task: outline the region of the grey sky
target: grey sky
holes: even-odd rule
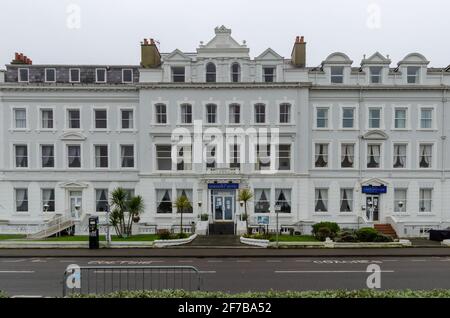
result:
[[[290,0],[170,0],[159,1],[142,0],[0,0],[0,68],[11,61],[15,51],[26,53],[36,64],[138,64],[140,57],[139,42],[145,37],[152,37],[161,42],[161,52],[170,52],[176,48],[191,52],[195,51],[200,41],[207,41],[214,36],[213,28],[222,24],[232,29],[234,38],[238,41],[246,40],[253,58],[269,47],[285,57],[289,56],[296,35],[304,35],[307,42],[307,65],[316,66],[332,52],[343,51],[358,65],[364,54],[370,55],[376,51],[390,55],[394,65],[408,53],[416,51],[422,53],[431,61],[430,66],[442,67],[450,64],[450,43],[447,36],[450,29],[450,20],[448,16],[450,2],[446,0],[316,0],[312,1]],[[68,14],[67,9],[70,4],[77,4],[81,10],[81,27],[73,29],[67,27]]]

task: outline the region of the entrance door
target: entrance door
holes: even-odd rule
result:
[[[367,219],[371,221],[379,221],[379,196],[377,195],[367,195],[366,198],[366,209]]]
[[[69,192],[70,204],[70,209],[71,217],[75,219],[79,219],[80,217],[80,213],[82,205],[82,192],[80,191],[71,191]],[[77,212],[77,207],[79,207],[78,211]]]
[[[222,194],[218,193],[218,194],[213,195],[213,205],[214,217],[215,221],[232,221],[233,219],[235,202],[234,197],[228,194]]]

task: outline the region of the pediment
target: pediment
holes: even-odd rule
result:
[[[242,45],[240,44],[231,36],[232,30],[227,28],[226,27],[222,25],[221,27],[216,27],[215,30],[215,37],[209,41],[206,45],[201,45],[200,48],[205,49],[231,48],[237,49],[246,48],[246,45]]]
[[[191,58],[178,49],[177,49],[163,58],[166,61],[175,61],[190,62],[191,60]]]
[[[67,182],[60,185],[61,188],[72,189],[83,189],[88,187],[89,186],[85,183],[81,182]]]
[[[371,185],[372,186],[380,186],[390,184],[387,181],[379,178],[368,178],[370,179],[363,180],[361,183],[362,186],[367,186]]]
[[[255,60],[281,60],[284,58],[281,56],[272,49],[270,48],[269,48],[267,49],[257,57],[256,56]]]
[[[324,64],[346,64],[350,65],[354,62],[344,53],[340,52],[336,52],[331,54],[321,63]]]
[[[384,132],[380,130],[376,130],[368,132],[364,135],[363,134],[363,139],[368,140],[387,140],[389,136]]]
[[[414,64],[425,65],[429,64],[429,62],[422,54],[418,53],[410,53],[398,63],[398,65],[405,64]]]
[[[389,65],[391,62],[391,60],[385,57],[380,53],[378,52],[376,52],[368,58],[367,59],[365,58],[362,60],[361,65],[368,64],[378,64]]]
[[[67,141],[82,141],[86,139],[86,135],[85,137],[83,134],[76,132],[68,132],[64,134],[60,137],[60,140]]]

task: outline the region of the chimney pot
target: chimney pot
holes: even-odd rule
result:
[[[148,41],[145,37],[144,40],[144,45],[148,45]]]
[[[296,39],[296,43],[299,43],[300,41],[300,36],[297,36]]]
[[[301,36],[300,41],[300,43],[304,43],[304,36]]]

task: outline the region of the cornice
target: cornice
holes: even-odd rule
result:
[[[313,84],[310,82],[288,82],[268,83],[250,82],[248,83],[180,83],[144,83],[136,84],[138,89],[228,89],[232,88],[237,89],[287,89],[308,88]]]

